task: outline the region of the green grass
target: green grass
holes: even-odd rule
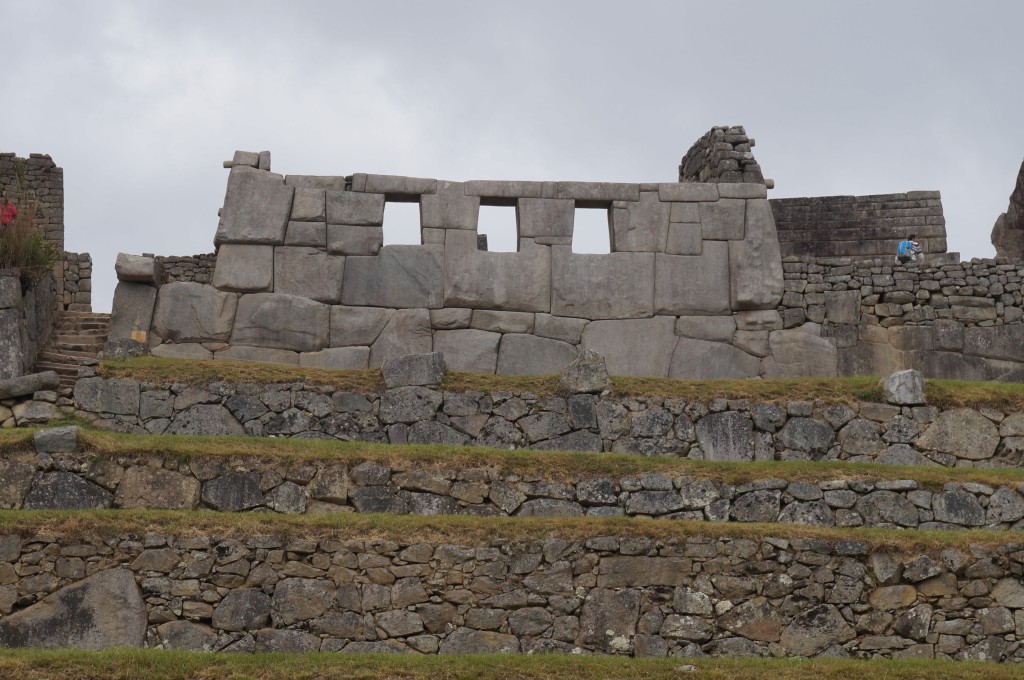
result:
[[[613,390],[617,395],[708,400],[714,398],[775,402],[798,401],[819,401],[825,403],[848,403],[883,400],[878,377],[860,377],[726,380],[688,380],[657,378],[613,377]],[[354,391],[382,391],[383,383],[377,370],[339,371],[247,362],[138,357],[123,362],[104,360],[100,366],[100,374],[109,377],[129,377],[144,381],[201,385],[217,382],[252,383],[289,383],[302,382]],[[1024,410],[1024,384],[980,382],[952,380],[928,380],[926,390],[929,404],[941,407],[971,406],[996,408],[1005,411]],[[539,396],[561,395],[558,376],[520,376],[449,372],[445,377],[442,388],[452,390],[531,392]]]
[[[718,523],[698,521],[657,521],[627,517],[492,518],[455,515],[432,516],[360,513],[342,513],[323,515],[283,515],[268,513],[234,513],[202,511],[134,510],[33,511],[23,510],[0,510],[0,534],[38,535],[77,541],[100,540],[127,534],[140,535],[151,532],[189,536],[203,535],[244,540],[254,535],[335,540],[380,540],[488,545],[493,541],[513,542],[549,539],[582,540],[602,536],[642,536],[670,543],[684,541],[687,537],[760,539],[766,537],[862,541],[871,549],[883,547],[904,552],[932,553],[951,547],[966,549],[971,545],[1000,546],[1019,538],[1014,533],[979,530],[950,531],[820,527],[758,523]]]
[[[694,677],[703,680],[758,680],[769,677],[785,680],[819,680],[823,678],[888,680],[1019,679],[1020,666],[962,662],[926,661],[868,661],[837,659],[636,659],[606,656],[512,655],[422,656],[418,655],[304,654],[215,655],[154,650],[119,650],[95,652],[19,650],[0,653],[0,673],[5,677],[16,677],[26,680],[57,678],[61,680],[131,680],[142,678],[153,680],[307,680],[319,679],[394,680],[675,680]]]
[[[894,466],[832,461],[776,461],[730,462],[697,461],[667,456],[640,456],[610,453],[516,450],[436,445],[396,445],[373,443],[235,436],[141,435],[123,434],[83,427],[80,436],[84,451],[95,456],[143,456],[156,455],[184,461],[197,457],[252,457],[285,465],[297,465],[312,461],[334,461],[352,464],[369,461],[385,464],[397,470],[461,470],[471,468],[491,468],[506,474],[539,474],[556,481],[605,476],[620,478],[654,472],[684,474],[699,479],[712,479],[732,484],[740,484],[759,479],[776,478],[814,482],[842,479],[880,480],[914,479],[924,488],[939,488],[947,482],[976,482],[996,486],[1024,484],[1024,468],[962,468]],[[37,430],[0,430],[0,454],[31,450],[31,436]]]

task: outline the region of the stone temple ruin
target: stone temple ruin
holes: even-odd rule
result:
[[[681,161],[678,182],[629,184],[562,181],[452,181],[359,173],[331,178],[271,173],[269,153],[235,153],[215,239],[217,254],[195,258],[183,269],[180,258],[120,257],[111,337],[142,339],[156,356],[252,360],[341,369],[378,368],[387,357],[439,350],[455,370],[491,373],[553,373],[562,370],[582,348],[602,353],[612,374],[682,378],[724,378],[882,374],[913,367],[930,376],[1004,380],[1024,378],[1024,348],[1016,337],[1022,309],[1019,266],[991,261],[960,263],[956,253],[947,253],[940,193],[923,191],[871,196],[768,200],[766,182],[743,127],[716,127],[696,142]],[[477,229],[480,206],[515,206],[518,251],[496,254],[479,249]],[[610,248],[608,254],[579,254],[571,250],[576,209],[607,210]],[[383,246],[384,207],[393,201],[419,204],[421,244]],[[924,265],[893,266],[895,243],[916,231],[929,260]]]
[[[33,426],[70,416],[91,424],[4,431],[0,441],[0,647],[324,653],[302,664],[349,668],[353,653],[441,654],[457,676],[468,653],[564,653],[579,674],[591,655],[654,657],[629,663],[632,675],[710,667],[723,655],[769,657],[814,657],[815,672],[864,658],[1024,663],[1024,484],[1024,413],[1012,390],[978,389],[970,407],[933,399],[923,375],[1021,380],[1024,260],[1007,258],[963,262],[947,251],[939,193],[773,199],[743,128],[714,128],[689,150],[673,183],[461,182],[361,174],[334,178],[272,174],[269,153],[235,153],[213,254],[184,257],[120,255],[113,318],[91,313],[89,255],[68,254],[62,271],[30,286],[0,271],[0,427]],[[380,373],[336,382],[296,371],[247,371],[245,378],[151,377],[144,364],[98,365],[97,349],[116,358],[148,349],[157,356],[240,359],[343,368],[381,367]],[[62,173],[49,158],[0,155],[0,190],[28,206],[49,239],[63,235]],[[702,383],[684,398],[665,381],[614,382],[609,373],[682,377],[888,375],[870,397],[832,380],[815,387],[774,382],[772,397],[735,398],[734,384]],[[519,238],[516,253],[489,253],[477,235],[480,206],[515,207]],[[385,206],[394,200],[419,204],[421,244],[383,246]],[[610,253],[573,253],[576,209],[606,212]],[[558,382],[466,379],[467,390],[446,380],[448,368],[489,373],[552,373],[566,367]],[[894,242],[914,231],[924,243],[926,262],[894,267]],[[1012,244],[1015,198],[992,238]],[[255,662],[287,675],[280,656]]]

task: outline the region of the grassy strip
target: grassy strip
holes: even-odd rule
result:
[[[396,445],[373,443],[271,438],[170,435],[133,435],[83,428],[80,438],[88,452],[100,455],[158,455],[184,460],[197,456],[252,457],[279,461],[284,464],[317,461],[361,462],[374,461],[396,469],[454,470],[487,467],[514,474],[540,474],[553,479],[602,476],[625,477],[652,472],[676,473],[740,484],[759,479],[776,478],[814,482],[842,479],[886,480],[893,479],[914,479],[924,487],[937,488],[948,482],[976,482],[996,486],[1024,484],[1024,468],[962,468],[891,466],[833,461],[775,461],[729,462],[698,461],[666,456],[640,456],[608,453],[518,450],[513,451],[483,447],[458,447],[439,445]],[[0,451],[28,450],[32,430],[0,431]]]
[[[446,680],[666,680],[693,677],[705,680],[758,680],[767,676],[784,680],[817,680],[821,678],[897,680],[1001,679],[1019,678],[1020,668],[1012,664],[998,665],[989,663],[909,660],[893,661],[868,661],[841,659],[635,659],[609,656],[521,655],[481,655],[447,656],[340,654],[302,654],[216,655],[158,650],[118,650],[99,652],[19,650],[0,653],[0,674],[32,680],[59,678],[63,680],[125,680],[143,677],[152,680],[269,680],[273,679]]]
[[[861,541],[871,548],[884,547],[901,551],[932,552],[951,547],[965,549],[972,545],[999,546],[1017,539],[1014,533],[979,530],[954,531],[819,527],[786,524],[661,521],[621,517],[609,518],[491,518],[456,515],[433,516],[347,513],[320,515],[280,515],[268,513],[227,513],[198,511],[128,510],[46,511],[0,510],[0,533],[74,540],[103,539],[126,534],[142,535],[150,532],[190,536],[207,535],[245,539],[254,535],[341,540],[379,540],[488,545],[493,541],[526,541],[553,538],[580,540],[602,536],[641,536],[667,542],[681,542],[688,537],[760,539],[766,537],[819,539],[829,541]]]
[[[289,383],[302,382],[358,392],[382,391],[384,387],[378,370],[341,371],[249,362],[173,359],[153,357],[139,357],[123,361],[104,360],[100,366],[100,374],[109,377],[122,377],[159,383],[177,383],[204,385],[213,382],[254,383]],[[829,403],[852,403],[858,401],[884,401],[878,377],[859,376],[838,378],[806,378],[749,380],[689,380],[658,378],[616,377],[612,378],[614,392],[619,395],[691,399],[725,398],[773,402],[798,401],[819,401]],[[934,379],[928,381],[926,389],[929,404],[945,408],[961,406],[996,408],[1005,411],[1024,410],[1024,384]],[[557,376],[520,376],[449,372],[444,379],[443,389],[458,391],[491,391],[532,392],[540,397],[562,394]]]

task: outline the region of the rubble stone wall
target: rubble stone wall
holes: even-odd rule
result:
[[[814,257],[851,257],[868,258],[885,255],[890,261],[895,255],[898,243],[915,233],[924,253],[945,253],[947,248],[946,233],[940,193],[936,191],[912,191],[904,193],[878,195],[772,199],[771,203],[783,256]]]
[[[853,405],[794,402],[781,404],[723,400],[694,400],[578,394],[567,397],[541,397],[525,392],[460,393],[410,386],[364,394],[304,385],[239,385],[219,383],[200,389],[171,384],[158,385],[117,378],[88,377],[79,379],[74,392],[75,413],[101,427],[135,433],[272,436],[381,442],[488,446],[506,449],[548,449],[676,456],[699,460],[845,460],[853,462],[970,467],[1017,466],[1024,464],[1024,415],[966,408],[943,409],[927,406],[899,406],[866,402]]]
[[[64,252],[63,275],[63,294],[62,309],[68,311],[92,312],[91,286],[92,260],[89,253],[80,253]]]
[[[162,267],[163,279],[166,283],[180,282],[192,282],[204,284],[212,283],[216,262],[216,253],[208,253],[189,256],[156,256]]]
[[[716,126],[694,143],[683,158],[679,166],[679,182],[740,183],[766,184],[760,166],[751,152],[756,142],[748,137],[743,126]]]
[[[549,652],[692,657],[705,655],[911,657],[1019,662],[1024,660],[1024,588],[1021,584],[1024,557],[1018,544],[950,548],[933,553],[887,551],[856,538],[834,539],[784,537],[718,538],[698,535],[664,539],[612,534],[574,540],[563,539],[434,543],[412,540],[361,540],[343,531],[325,531],[322,537],[291,538],[271,535],[231,538],[205,533],[125,533],[97,539],[10,534],[0,536],[0,645],[18,646],[156,647],[229,652],[417,652],[422,653]]]

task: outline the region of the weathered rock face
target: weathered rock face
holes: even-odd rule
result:
[[[991,234],[991,242],[996,247],[996,257],[1016,259],[1024,258],[1024,162],[1022,162],[1014,189],[1011,193],[1008,210],[998,218]]]
[[[38,647],[51,649],[72,648],[95,650],[116,647],[142,647],[145,640],[147,621],[147,608],[132,572],[121,567],[102,571],[77,583],[61,588],[38,603],[0,620],[0,645],[7,647]]]

